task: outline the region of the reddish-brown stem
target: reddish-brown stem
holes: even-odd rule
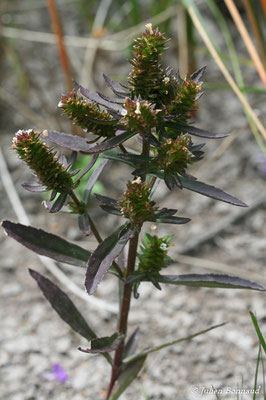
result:
[[[126,334],[127,331],[128,317],[130,305],[132,289],[132,283],[125,283],[124,286],[123,296],[120,314],[118,329],[119,333]],[[124,348],[124,340],[120,345],[115,352],[111,377],[106,397],[106,400],[108,400],[114,385],[119,375],[120,370],[122,363]],[[138,233],[131,240],[130,238],[128,257],[128,261],[126,271],[126,278],[131,275],[134,270],[135,266],[136,256],[138,244]]]
[[[60,58],[61,66],[65,76],[66,84],[68,90],[72,90],[73,87],[71,70],[70,65],[65,46],[60,21],[55,2],[54,0],[45,0],[47,1],[47,5],[51,20],[53,30],[55,34],[57,39],[58,53]]]
[[[119,318],[118,331],[122,334],[126,335],[127,331],[128,317],[130,306],[132,291],[133,283],[125,283],[124,286],[122,302]],[[107,391],[106,400],[110,398],[111,393],[115,383],[119,375],[121,368],[123,359],[124,347],[125,343],[123,340],[120,345],[115,352],[113,364],[109,386]],[[139,233],[136,233],[134,237],[130,240],[129,244],[128,259],[126,269],[126,279],[134,272],[138,245]],[[144,136],[143,138],[142,151],[142,155],[149,156],[150,149],[150,145]],[[142,181],[144,182],[147,176],[142,176]],[[151,183],[154,184],[155,180]]]

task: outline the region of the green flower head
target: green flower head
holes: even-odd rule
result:
[[[60,193],[69,193],[73,187],[73,183],[71,178],[64,165],[61,164],[57,159],[54,152],[46,146],[46,145],[40,138],[41,132],[28,129],[30,130],[19,130],[14,137],[12,146],[21,159],[28,164],[28,165],[34,172],[38,178],[41,184],[47,188],[47,190],[55,190]]]

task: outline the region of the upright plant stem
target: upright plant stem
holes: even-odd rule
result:
[[[122,302],[120,312],[118,325],[118,329],[119,333],[126,335],[127,331],[128,320],[132,291],[133,283],[125,283],[124,286]],[[120,345],[115,352],[113,364],[109,386],[107,391],[106,400],[110,399],[111,392],[117,379],[119,375],[123,359],[125,340],[123,340]],[[125,277],[126,279],[134,272],[136,259],[139,236],[139,233],[136,233],[133,238],[130,238],[127,264],[125,272]],[[143,137],[142,150],[142,156],[149,156],[150,149],[150,145],[148,141],[145,137]],[[146,177],[144,175],[141,181],[145,181]]]
[[[130,306],[131,296],[133,283],[125,283],[124,287],[122,303],[119,319],[118,329],[119,333],[126,334],[127,332],[128,317]],[[124,347],[124,341],[122,341],[120,345],[115,352],[111,377],[106,397],[106,400],[110,399],[110,395],[114,385],[119,375],[120,369],[122,364]],[[139,234],[137,233],[130,241],[129,245],[128,260],[126,270],[126,278],[130,276],[134,270],[135,266],[136,256],[138,244],[138,240]]]

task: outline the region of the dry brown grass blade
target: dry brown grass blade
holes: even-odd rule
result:
[[[233,0],[225,0],[225,3],[236,25],[243,40],[251,58],[252,59],[263,84],[266,86],[266,71],[254,45],[253,44],[249,34],[240,15],[238,10]]]
[[[253,32],[255,37],[262,62],[265,68],[266,64],[266,56],[264,43],[262,34],[261,30],[260,30],[255,16],[251,6],[250,0],[242,0],[243,4],[244,4],[245,10],[247,15]],[[266,6],[266,1],[265,4]]]
[[[64,73],[66,84],[67,89],[70,90],[73,88],[72,76],[71,69],[67,53],[65,46],[60,20],[57,10],[56,5],[54,0],[46,0],[47,4],[47,7],[49,12],[54,33],[55,33],[57,40],[57,42],[58,52],[61,64],[62,69]]]
[[[188,11],[194,24],[196,28],[203,40],[205,44],[218,66],[223,74],[225,78],[239,99],[241,103],[245,109],[252,119],[257,128],[266,141],[266,130],[263,125],[242,93],[235,82],[230,73],[223,62],[221,58],[212,44],[210,39],[205,31],[202,26],[192,6],[188,6]]]

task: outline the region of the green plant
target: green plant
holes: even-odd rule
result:
[[[121,288],[119,300],[118,327],[110,337],[98,337],[66,294],[56,285],[36,271],[30,270],[30,274],[36,281],[45,296],[62,319],[91,344],[87,349],[80,348],[84,353],[101,354],[111,366],[111,376],[106,398],[116,400],[138,374],[149,354],[207,332],[216,326],[180,339],[138,352],[135,351],[137,339],[136,331],[128,337],[128,318],[132,294],[138,298],[138,288],[143,281],[151,282],[157,289],[166,284],[204,287],[264,290],[261,285],[236,277],[214,274],[167,275],[160,273],[173,261],[167,254],[173,235],[160,236],[144,234],[142,244],[138,250],[139,237],[146,221],[168,224],[187,224],[190,218],[176,216],[177,209],[160,208],[152,198],[155,190],[157,180],[163,180],[169,189],[187,189],[236,206],[246,207],[245,203],[215,187],[199,181],[187,172],[190,164],[198,162],[203,158],[202,144],[194,144],[190,135],[211,139],[224,138],[227,134],[216,134],[189,125],[190,118],[195,109],[195,103],[201,94],[201,80],[205,66],[183,79],[169,68],[164,69],[161,65],[161,58],[167,42],[165,36],[148,24],[142,36],[137,39],[131,61],[132,67],[127,84],[114,83],[105,74],[103,78],[116,96],[111,98],[101,94],[96,94],[76,83],[76,90],[62,97],[59,106],[68,117],[88,131],[88,137],[83,138],[54,131],[37,132],[33,130],[20,130],[13,140],[13,148],[35,173],[39,182],[23,184],[30,191],[52,190],[51,198],[47,205],[49,212],[66,211],[77,214],[80,231],[86,235],[92,233],[100,244],[91,252],[46,231],[4,220],[2,225],[8,235],[35,252],[72,265],[85,268],[85,285],[88,295],[92,295],[107,272],[111,272],[118,281]],[[90,214],[88,204],[93,186],[109,160],[128,164],[132,169],[133,179],[127,183],[124,191],[118,199],[96,194],[102,210],[121,217],[124,221],[109,237],[102,239]],[[77,152],[94,156],[83,170],[70,171]],[[101,154],[104,159],[91,175],[80,198],[75,194],[82,178],[89,172]],[[73,152],[69,161],[63,156],[58,157],[44,142],[44,138]],[[140,147],[138,153],[125,146],[126,141],[135,136]],[[116,260],[128,242],[127,262],[124,266]]]

